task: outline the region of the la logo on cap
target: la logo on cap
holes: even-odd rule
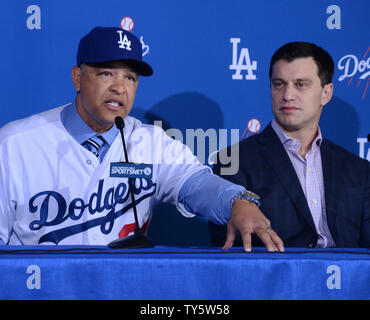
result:
[[[126,35],[127,34],[123,35],[123,31],[121,30],[117,30],[117,32],[119,35],[120,40],[117,43],[119,44],[119,48],[125,49],[126,50],[131,51],[131,41],[129,41]]]

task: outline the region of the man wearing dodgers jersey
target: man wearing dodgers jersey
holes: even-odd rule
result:
[[[134,179],[133,187],[137,203],[138,221],[141,227],[145,229],[154,206],[160,202],[173,203],[184,216],[200,215],[218,224],[228,224],[228,235],[224,246],[225,250],[231,247],[237,234],[241,234],[245,251],[251,251],[251,234],[256,233],[270,251],[284,251],[283,243],[257,206],[259,201],[256,195],[211,173],[209,168],[201,164],[186,146],[170,138],[158,127],[147,125],[128,115],[133,105],[140,76],[150,76],[153,72],[152,68],[142,60],[141,42],[131,33],[115,27],[97,27],[80,40],[77,55],[77,65],[72,68],[72,78],[77,94],[74,102],[27,118],[11,122],[0,129],[0,243],[9,245],[62,244],[105,245],[119,237],[127,236],[135,224],[127,178],[110,177],[110,163],[125,161],[121,138],[114,124],[116,116],[124,118],[124,131],[129,161],[136,163],[153,163],[151,179]]]

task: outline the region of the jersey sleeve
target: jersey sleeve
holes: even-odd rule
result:
[[[179,205],[184,207],[188,212],[192,212],[200,216],[217,224],[226,224],[230,218],[231,210],[231,201],[233,196],[245,189],[244,187],[232,183],[214,174],[208,170],[201,170],[191,175],[186,181],[182,187],[179,194]]]
[[[208,166],[201,164],[197,158],[187,146],[180,142],[171,138],[161,129],[159,134],[157,130],[155,145],[160,154],[157,158],[158,163],[157,192],[157,196],[159,200],[168,203],[174,204],[181,214],[187,217],[193,217],[195,214],[187,210],[178,200],[180,189],[189,177],[196,172],[206,169],[211,170]]]

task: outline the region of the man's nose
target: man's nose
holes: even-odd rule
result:
[[[285,88],[284,91],[283,98],[285,101],[289,101],[294,100],[295,96],[295,89],[293,84],[289,83],[288,83]]]
[[[117,94],[122,94],[126,92],[126,87],[125,82],[123,77],[118,77],[114,79],[110,87],[110,91]]]

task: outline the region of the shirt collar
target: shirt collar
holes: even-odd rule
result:
[[[97,133],[91,129],[82,119],[79,115],[77,111],[75,103],[74,102],[64,108],[61,113],[61,121],[63,125],[69,133],[77,142],[81,144],[88,139]],[[111,146],[115,138],[118,133],[118,129],[113,125],[111,129],[101,134],[101,135],[105,140],[109,146]]]
[[[290,137],[284,133],[284,132],[276,122],[274,118],[271,123],[272,127],[283,145],[290,141],[294,141],[298,143],[299,143],[299,141]],[[314,140],[312,144],[312,146],[316,146],[320,147],[322,140],[322,134],[319,126],[318,129],[318,134]]]

